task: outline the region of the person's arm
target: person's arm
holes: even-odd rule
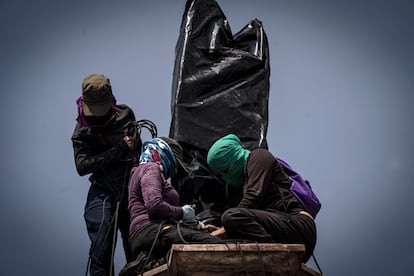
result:
[[[72,136],[72,141],[74,152],[75,163],[77,171],[81,176],[91,173],[101,169],[108,169],[115,163],[125,159],[132,154],[132,150],[136,142],[140,147],[140,141],[131,141],[131,137],[126,134],[123,138],[120,134],[118,143],[114,144],[113,146],[106,150],[97,154],[92,151],[92,143],[96,143],[92,135],[88,133],[88,129],[80,127],[81,126],[77,124]],[[117,116],[115,120],[112,124],[113,133],[119,133],[126,132],[125,126],[130,122],[135,121],[135,114],[127,105],[120,105],[117,109]],[[141,139],[138,136],[137,139]]]
[[[252,151],[246,164],[246,182],[244,187],[243,196],[238,206],[238,207],[243,208],[249,208],[253,209],[257,208],[262,204],[262,200],[266,195],[272,183],[272,169],[274,165],[275,160],[272,154],[266,150],[262,149],[256,149],[258,150]]]
[[[151,219],[181,219],[183,216],[183,209],[179,206],[174,206],[163,200],[163,179],[161,175],[161,171],[156,163],[147,163],[143,169],[143,174],[141,178],[141,188],[144,204]],[[177,196],[178,199],[178,193]]]
[[[98,169],[107,168],[113,163],[119,161],[121,157],[127,155],[130,151],[130,147],[123,138],[116,144],[107,150],[101,153],[94,155],[86,139],[82,139],[81,134],[75,134],[72,138],[74,153],[75,163],[78,174],[82,176],[93,172]]]

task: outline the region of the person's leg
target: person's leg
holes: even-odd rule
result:
[[[145,254],[150,255],[150,259],[152,260],[166,257],[167,253],[171,248],[172,244],[195,243],[223,243],[223,240],[208,233],[183,227],[179,227],[175,224],[164,223],[160,229],[158,224],[152,224],[147,226],[139,232],[132,242],[133,251],[135,255],[143,251]],[[156,241],[153,249],[150,253],[150,250],[156,238]]]
[[[283,212],[275,211],[267,211],[254,209],[236,208],[232,208],[223,213],[222,222],[230,239],[244,239],[252,241],[263,242],[298,243],[304,244],[306,248],[305,257],[306,262],[311,255],[316,242],[316,229],[314,221],[309,217],[302,215],[291,215]]]
[[[211,235],[203,231],[187,228],[180,225],[169,225],[170,227],[168,231],[164,231],[161,238],[168,240],[169,246],[168,251],[172,244],[193,243],[207,243],[212,244],[219,243],[223,243],[223,240],[217,237]]]
[[[150,223],[142,229],[132,238],[130,247],[133,254],[133,260],[127,263],[121,271],[120,274],[121,276],[130,275],[140,275],[145,271],[150,269],[154,266],[158,264],[154,262],[155,257],[153,252],[150,252],[155,240],[157,237],[158,231],[160,228],[160,224],[154,223]]]
[[[91,242],[90,253],[89,251],[90,261],[89,271],[91,276],[100,275],[110,275],[110,270],[112,254],[113,234],[113,225],[112,220],[116,205],[114,197],[92,185],[89,191],[84,213],[84,218],[86,223],[88,234]]]
[[[130,218],[130,214],[128,208],[128,203],[126,197],[121,203],[120,205],[118,219],[118,227],[120,231],[123,244],[123,247],[126,258],[126,261],[129,262],[133,260],[134,259],[129,241],[129,234]]]
[[[151,223],[147,225],[136,234],[131,242],[131,247],[133,255],[134,260],[140,252],[144,252],[148,254],[154,242],[154,241],[157,237],[160,225],[157,223]]]
[[[304,260],[304,262],[308,261],[312,254],[316,244],[317,236],[316,229],[316,225],[313,219],[305,215],[293,215],[291,223],[293,224],[295,229],[298,234],[295,236],[299,239],[294,243],[302,243],[305,245],[306,249]]]
[[[227,232],[228,239],[237,239],[253,241],[262,242],[272,242],[274,241],[271,235],[262,224],[260,217],[264,215],[263,211],[254,209],[236,208],[230,208],[223,213],[222,218],[222,224]]]

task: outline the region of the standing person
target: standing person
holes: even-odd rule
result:
[[[82,85],[82,96],[77,99],[78,116],[76,125],[71,139],[73,144],[75,164],[77,171],[80,176],[91,174],[89,178],[91,184],[88,193],[84,211],[84,217],[91,244],[89,254],[88,268],[90,275],[113,275],[113,259],[117,237],[118,229],[120,230],[127,262],[131,261],[132,255],[128,241],[130,218],[128,210],[127,186],[135,148],[141,148],[141,141],[139,137],[134,137],[128,133],[128,124],[136,120],[132,110],[126,105],[117,105],[109,79],[101,74],[93,74],[84,78]]]
[[[180,168],[176,166],[182,164],[182,150],[179,145],[170,138],[154,138],[144,143],[142,149],[139,166],[135,166],[132,170],[129,185],[129,208],[131,216],[130,235],[130,241],[134,257],[138,257],[135,261],[128,265],[123,270],[123,275],[132,275],[130,270],[136,270],[132,273],[142,273],[145,268],[146,261],[163,258],[174,243],[223,243],[221,239],[213,236],[205,232],[184,227],[177,221],[193,221],[195,217],[195,211],[190,205],[186,204],[182,206],[180,204],[179,194],[171,184],[170,181]]]
[[[222,179],[226,184],[242,190],[243,195],[237,207],[228,209],[222,214],[221,220],[223,226],[212,233],[212,235],[230,239],[241,239],[258,242],[300,243],[305,245],[305,251],[304,262],[306,262],[312,254],[316,243],[316,226],[312,217],[303,207],[290,191],[291,182],[279,163],[276,159],[268,150],[259,148],[252,151],[245,149],[236,135],[230,134],[217,140],[210,148],[207,155],[207,162],[212,172]]]

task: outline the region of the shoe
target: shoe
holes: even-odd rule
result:
[[[140,252],[137,256],[135,260],[126,264],[121,271],[120,270],[119,276],[135,276],[139,274],[139,273],[143,273],[143,268],[148,259],[146,254],[142,252]]]
[[[166,263],[166,258],[153,259],[148,260],[147,256],[144,252],[140,252],[135,260],[126,264],[122,270],[120,271],[119,276],[135,276],[140,275],[145,272],[152,269],[162,265]]]

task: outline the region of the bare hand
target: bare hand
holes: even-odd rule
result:
[[[211,224],[207,224],[204,226],[204,230],[207,232],[212,233],[214,231],[219,229],[220,227],[215,226]]]
[[[227,235],[224,227],[221,227],[219,228],[215,227],[218,228],[210,233],[213,237],[214,236],[218,237],[222,239],[227,239]]]

